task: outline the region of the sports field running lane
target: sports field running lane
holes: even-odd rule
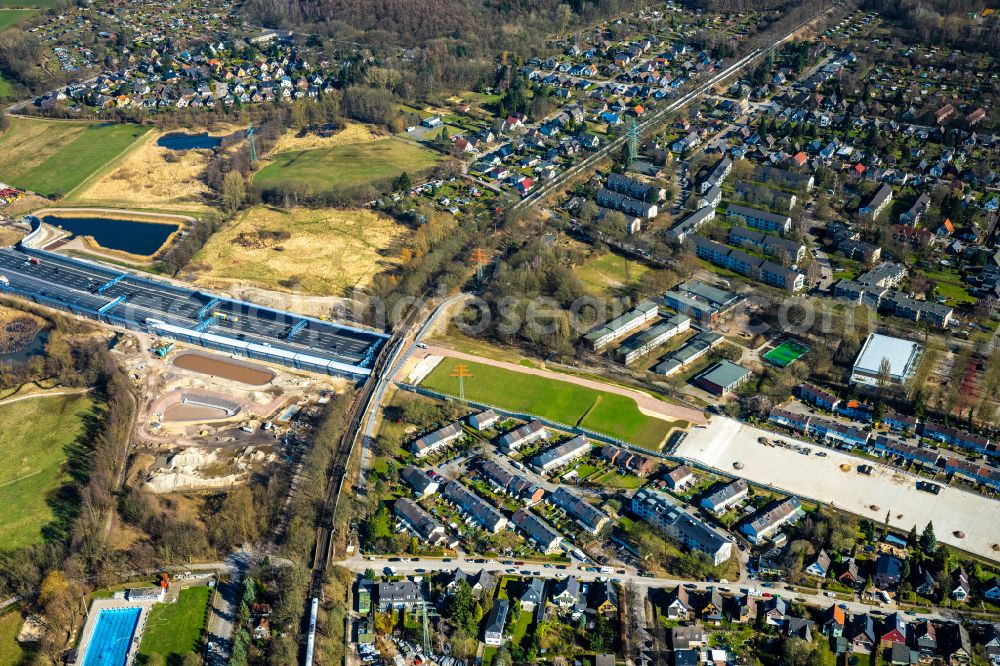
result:
[[[431,346],[416,356],[423,357],[431,355],[451,357],[475,362],[504,369],[509,371],[539,376],[549,379],[586,387],[592,389],[621,395],[635,400],[641,412],[647,415],[671,421],[680,419],[695,424],[706,424],[707,420],[704,414],[698,410],[662,401],[642,392],[573,375],[533,368],[470,354],[439,346]]]

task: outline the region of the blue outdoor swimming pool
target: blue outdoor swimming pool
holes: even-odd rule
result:
[[[141,608],[137,607],[104,609],[99,614],[94,631],[83,659],[83,666],[124,666],[141,613]]]

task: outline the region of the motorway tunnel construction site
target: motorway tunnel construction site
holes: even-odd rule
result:
[[[149,278],[97,264],[22,245],[15,249],[0,247],[0,289],[43,305],[116,326],[261,361],[275,363],[308,371],[362,380],[371,374],[371,368],[389,336],[383,333],[268,308]]]

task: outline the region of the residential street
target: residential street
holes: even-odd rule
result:
[[[652,578],[640,576],[631,568],[626,569],[626,574],[613,573],[609,574],[586,570],[588,565],[568,562],[565,569],[558,569],[552,564],[527,563],[521,566],[505,565],[495,559],[478,564],[466,555],[443,559],[431,558],[401,558],[353,556],[334,563],[357,573],[370,569],[381,575],[387,567],[393,567],[399,575],[423,575],[459,569],[471,574],[483,569],[502,574],[509,568],[516,569],[518,575],[527,575],[555,579],[571,575],[582,581],[595,581],[603,578],[634,586],[640,599],[645,598],[651,589],[669,589],[681,584],[692,589],[704,590],[715,586],[722,591],[738,592],[744,589],[758,589],[762,592],[778,595],[820,608],[828,607],[834,601],[825,595],[794,592],[783,589],[783,585],[777,584],[772,588],[764,589],[759,581],[746,580],[724,583],[714,583],[664,578]],[[875,605],[854,601],[838,601],[849,613],[893,612],[895,606],[882,604]],[[958,615],[950,611],[939,609],[933,613],[919,614],[921,618],[940,620],[956,619]]]

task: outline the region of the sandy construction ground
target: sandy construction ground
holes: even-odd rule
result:
[[[1000,551],[992,548],[1000,543],[1000,502],[946,486],[937,496],[916,490],[915,477],[877,463],[871,476],[858,474],[856,466],[869,461],[834,450],[805,443],[800,443],[813,451],[827,451],[827,457],[807,456],[785,448],[764,446],[756,441],[762,436],[773,438],[773,433],[726,418],[715,416],[706,428],[694,428],[677,449],[676,455],[693,460],[732,476],[739,476],[753,482],[765,483],[795,495],[821,501],[881,523],[889,510],[891,525],[905,531],[914,525],[920,530],[928,520],[933,521],[938,540],[1000,562]],[[732,466],[736,460],[745,467],[737,472]],[[965,532],[964,539],[954,536],[956,529]],[[848,465],[849,471],[842,471],[841,465]],[[789,437],[780,438],[789,441],[796,441]]]

